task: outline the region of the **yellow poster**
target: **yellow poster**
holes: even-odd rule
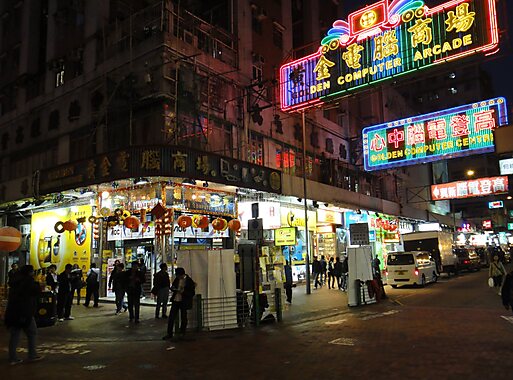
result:
[[[30,263],[35,269],[46,268],[52,264],[57,265],[57,273],[62,272],[66,264],[78,264],[85,274],[90,265],[92,225],[86,220],[92,213],[92,206],[86,206],[75,206],[36,213],[32,214],[30,249]],[[70,220],[76,223],[77,227],[74,231],[65,231],[61,233],[56,232],[54,227],[57,222],[65,222]]]

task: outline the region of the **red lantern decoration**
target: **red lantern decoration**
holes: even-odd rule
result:
[[[133,230],[138,229],[140,224],[139,219],[133,216],[128,216],[124,221],[124,225],[128,228]]]
[[[192,224],[192,219],[190,216],[186,215],[181,215],[177,220],[177,224],[182,228],[187,228],[191,226]]]
[[[228,222],[228,228],[233,231],[236,232],[238,232],[241,228],[241,222],[237,219],[233,219]]]
[[[69,220],[65,222],[64,221],[63,226],[64,230],[69,232],[74,231],[75,231],[78,225],[76,221]]]
[[[0,251],[12,252],[19,248],[21,244],[21,236],[22,236],[20,231],[13,227],[8,226],[0,228]]]
[[[192,223],[193,227],[198,228],[204,229],[208,227],[209,221],[208,217],[207,216],[199,215],[194,215],[193,217],[193,221]]]
[[[212,221],[212,227],[217,231],[222,231],[226,229],[227,227],[227,222],[225,219],[221,218],[217,218]]]

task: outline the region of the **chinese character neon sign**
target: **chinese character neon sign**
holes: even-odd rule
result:
[[[348,22],[341,20],[336,21],[323,39],[317,52],[282,66],[280,70],[280,86],[281,108],[285,111],[298,110],[319,105],[373,84],[437,64],[479,53],[491,54],[497,51],[499,39],[495,4],[495,0],[452,0],[430,9],[420,0],[392,0],[389,5],[387,0],[382,0],[348,16]]]
[[[494,151],[493,129],[508,123],[506,100],[501,97],[440,111],[364,128],[362,132],[363,136],[364,165],[366,171],[380,170],[392,167],[404,166],[435,161],[439,159],[446,159]]]
[[[473,180],[461,181],[447,183],[434,185],[431,185],[431,199],[434,201],[456,199],[460,199],[483,196],[506,193],[508,192],[508,176],[500,176],[498,177],[493,177],[481,178]]]

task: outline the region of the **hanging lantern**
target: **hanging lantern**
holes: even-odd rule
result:
[[[193,227],[198,228],[204,229],[208,227],[209,221],[208,217],[203,215],[194,215],[193,218],[193,224],[192,222]]]
[[[217,231],[222,231],[226,229],[227,227],[227,222],[225,219],[221,218],[217,218],[212,221],[212,227]]]
[[[0,228],[0,251],[12,252],[19,248],[21,244],[21,237],[22,237],[21,233],[17,228],[7,226]]]
[[[133,216],[128,216],[124,221],[124,226],[132,230],[134,230],[138,229],[140,224],[139,219]]]
[[[182,228],[186,228],[192,225],[192,219],[190,216],[186,215],[181,215],[177,220],[177,224]]]
[[[70,220],[69,220],[65,222],[64,221],[63,226],[64,230],[69,232],[74,231],[76,230],[78,225],[76,221]]]
[[[238,232],[241,228],[241,222],[237,219],[233,219],[228,222],[228,228],[231,228],[229,229],[235,232]]]

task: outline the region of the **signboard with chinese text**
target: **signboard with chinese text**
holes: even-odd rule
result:
[[[485,229],[492,229],[492,221],[490,220],[483,220],[482,223],[482,228]]]
[[[422,163],[494,151],[493,130],[498,127],[508,123],[506,100],[501,97],[453,108],[364,128],[362,133],[363,137],[364,162],[365,170],[370,171]]]
[[[505,159],[499,160],[500,174],[503,175],[509,175],[513,174],[513,158],[508,158],[510,159]]]
[[[490,209],[494,209],[503,208],[503,201],[491,201],[493,202],[488,202],[488,208]]]
[[[295,246],[296,244],[296,227],[287,227],[283,228],[279,228],[274,230],[275,244],[277,246]]]
[[[430,9],[420,0],[393,0],[389,5],[387,0],[381,1],[350,14],[347,21],[337,19],[322,41],[318,51],[313,54],[283,65],[280,70],[280,89],[281,107],[283,111],[292,111],[320,105],[379,82],[445,62],[480,53],[491,54],[497,51],[499,41],[495,0],[452,0]]]
[[[281,193],[281,172],[274,169],[219,155],[186,147],[172,146],[147,146],[129,148],[96,156],[90,159],[66,164],[50,169],[41,170],[37,175],[34,185],[34,196],[42,195],[65,190],[128,178],[159,176],[165,177],[191,178],[275,193]]]
[[[507,224],[508,230],[513,230],[513,223],[509,223]]]
[[[452,199],[459,199],[505,193],[508,192],[508,176],[501,176],[499,177],[495,177],[481,178],[472,180],[452,182],[443,184],[431,185],[431,197],[433,201]]]

